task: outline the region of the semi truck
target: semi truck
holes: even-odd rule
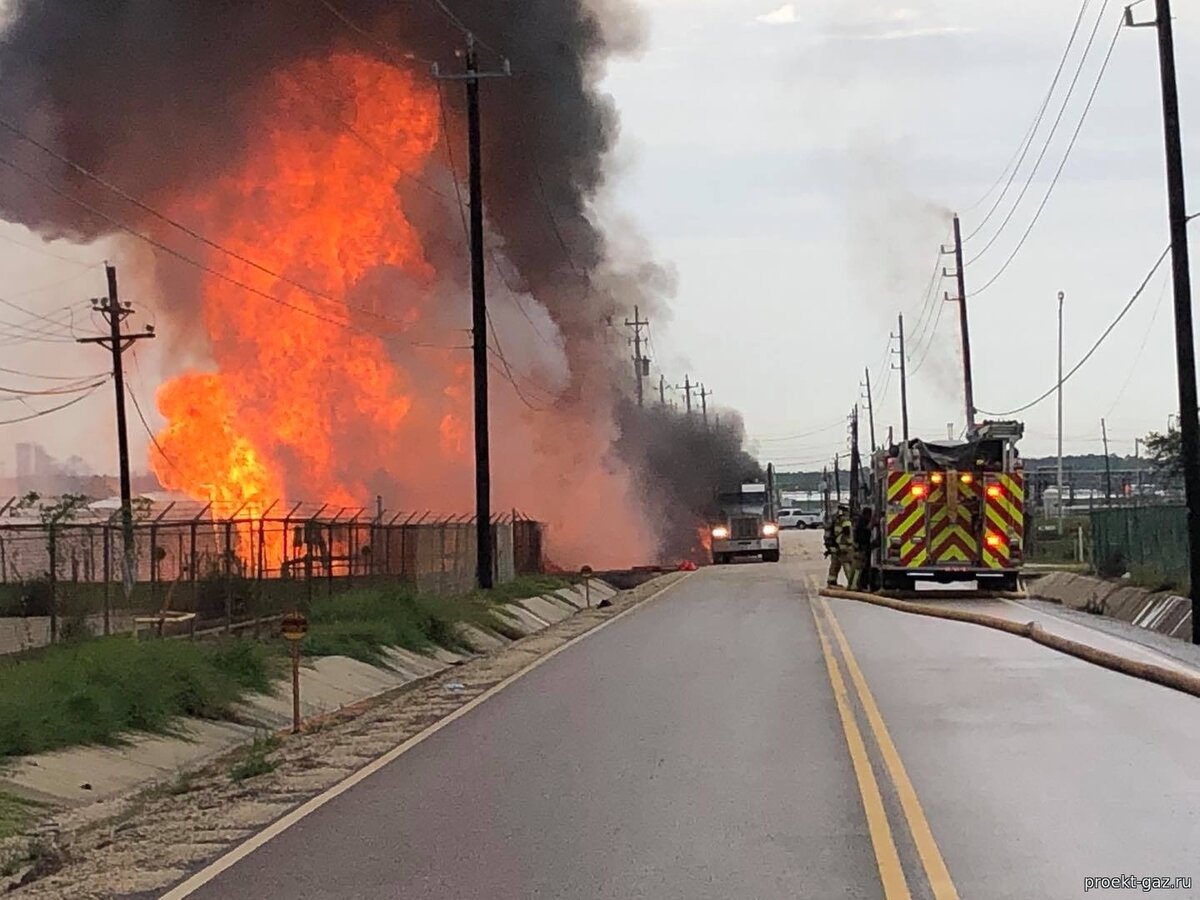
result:
[[[713,563],[719,565],[729,563],[733,558],[741,556],[759,556],[765,562],[777,562],[780,558],[779,526],[777,520],[778,505],[774,483],[773,467],[768,466],[766,482],[745,482],[732,489],[718,491],[716,499],[719,512],[710,524],[711,554]]]
[[[980,588],[1016,590],[1023,561],[1024,543],[1024,488],[1023,465],[1016,446],[1023,434],[1023,424],[1013,421],[986,421],[969,429],[964,443],[930,442],[914,439],[874,453],[867,482],[869,501],[877,513],[871,563],[882,589],[911,590],[918,581],[954,582],[975,580]]]

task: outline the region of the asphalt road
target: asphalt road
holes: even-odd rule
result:
[[[224,871],[191,896],[202,898],[665,898],[1048,898],[1084,896],[1085,877],[1125,875],[1193,876],[1196,889],[1165,891],[1166,897],[1200,896],[1200,701],[1100,669],[999,632],[842,601],[819,602],[814,589],[823,576],[819,534],[788,534],[784,562],[704,569],[659,598],[550,660]]]

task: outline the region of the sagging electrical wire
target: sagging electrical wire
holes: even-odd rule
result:
[[[971,292],[970,296],[974,297],[991,287],[1005,272],[1023,247],[1040,218],[1072,152],[1090,110],[1122,29],[1122,25],[1118,25],[1108,49],[1082,114],[1061,161],[1032,219],[1015,247],[998,271],[981,287]]]
[[[94,386],[86,392],[77,397],[58,406],[43,410],[38,410],[26,416],[5,420],[0,420],[0,425],[10,425],[29,421],[64,410],[81,402],[94,394],[96,390],[105,383],[106,379]]]
[[[981,249],[965,262],[968,266],[976,262],[993,246],[1012,219],[1029,189],[1047,153],[1060,125],[1083,70],[1110,1],[1104,0],[1080,59],[1056,117],[1029,174],[1016,199],[997,230]],[[1087,115],[1112,51],[1110,46],[1076,130],[1076,136]],[[1113,45],[1120,32],[1120,25],[1114,35]]]
[[[1087,362],[1124,317],[1143,293],[1157,271],[1169,254],[1172,246],[1168,245],[1154,264],[1130,299],[1083,357],[1062,377],[1061,382],[1057,382],[1045,392],[1030,402],[1016,408],[1001,412],[991,412],[981,409],[977,410],[990,417],[1001,418],[1025,411],[1040,403],[1055,393],[1059,386],[1066,383]]]
[[[1026,135],[1000,176],[984,196],[974,203],[967,211],[976,207],[991,193],[1004,177],[1015,158],[1016,162],[1004,188],[984,217],[972,231],[963,238],[964,243],[968,242],[979,233],[996,211],[1011,187],[1024,160],[1047,110],[1077,36],[1084,17],[1091,0],[1083,0],[1067,44],[1043,101]]]
[[[6,158],[0,156],[0,163],[56,195],[104,220],[118,229],[179,260],[254,295],[291,310],[338,327],[362,332],[382,339],[424,349],[451,350],[464,349],[458,346],[441,345],[409,340],[364,329],[348,318],[335,318],[290,302],[254,287],[192,258],[185,254],[128,225],[88,203],[62,190],[47,180],[27,170]],[[404,327],[401,323],[368,310],[347,306],[347,310],[363,313],[399,327]]]

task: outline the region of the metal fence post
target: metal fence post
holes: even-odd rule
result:
[[[57,568],[57,531],[55,523],[50,522],[48,532],[48,545],[49,567],[48,576],[50,628],[50,643],[56,643],[58,632]]]
[[[233,520],[228,518],[225,522],[225,545],[223,554],[225,582],[225,630],[228,634],[232,629],[233,608],[232,583],[232,540]]]
[[[104,554],[102,568],[104,584],[103,607],[103,632],[105,636],[111,635],[111,590],[112,586],[111,575],[111,530],[108,523],[104,522],[102,526],[102,549]]]
[[[160,606],[158,600],[158,567],[157,523],[150,524],[150,583],[151,607],[157,610]]]

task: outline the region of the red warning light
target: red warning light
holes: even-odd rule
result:
[[[1000,497],[1002,493],[1001,488],[997,485],[989,485],[986,490],[987,496],[993,498]]]
[[[916,483],[912,485],[910,492],[913,497],[924,497],[927,492],[927,487],[922,483]]]
[[[999,534],[993,533],[989,533],[985,538],[987,546],[994,548],[1001,546],[1003,542],[1002,538]]]

